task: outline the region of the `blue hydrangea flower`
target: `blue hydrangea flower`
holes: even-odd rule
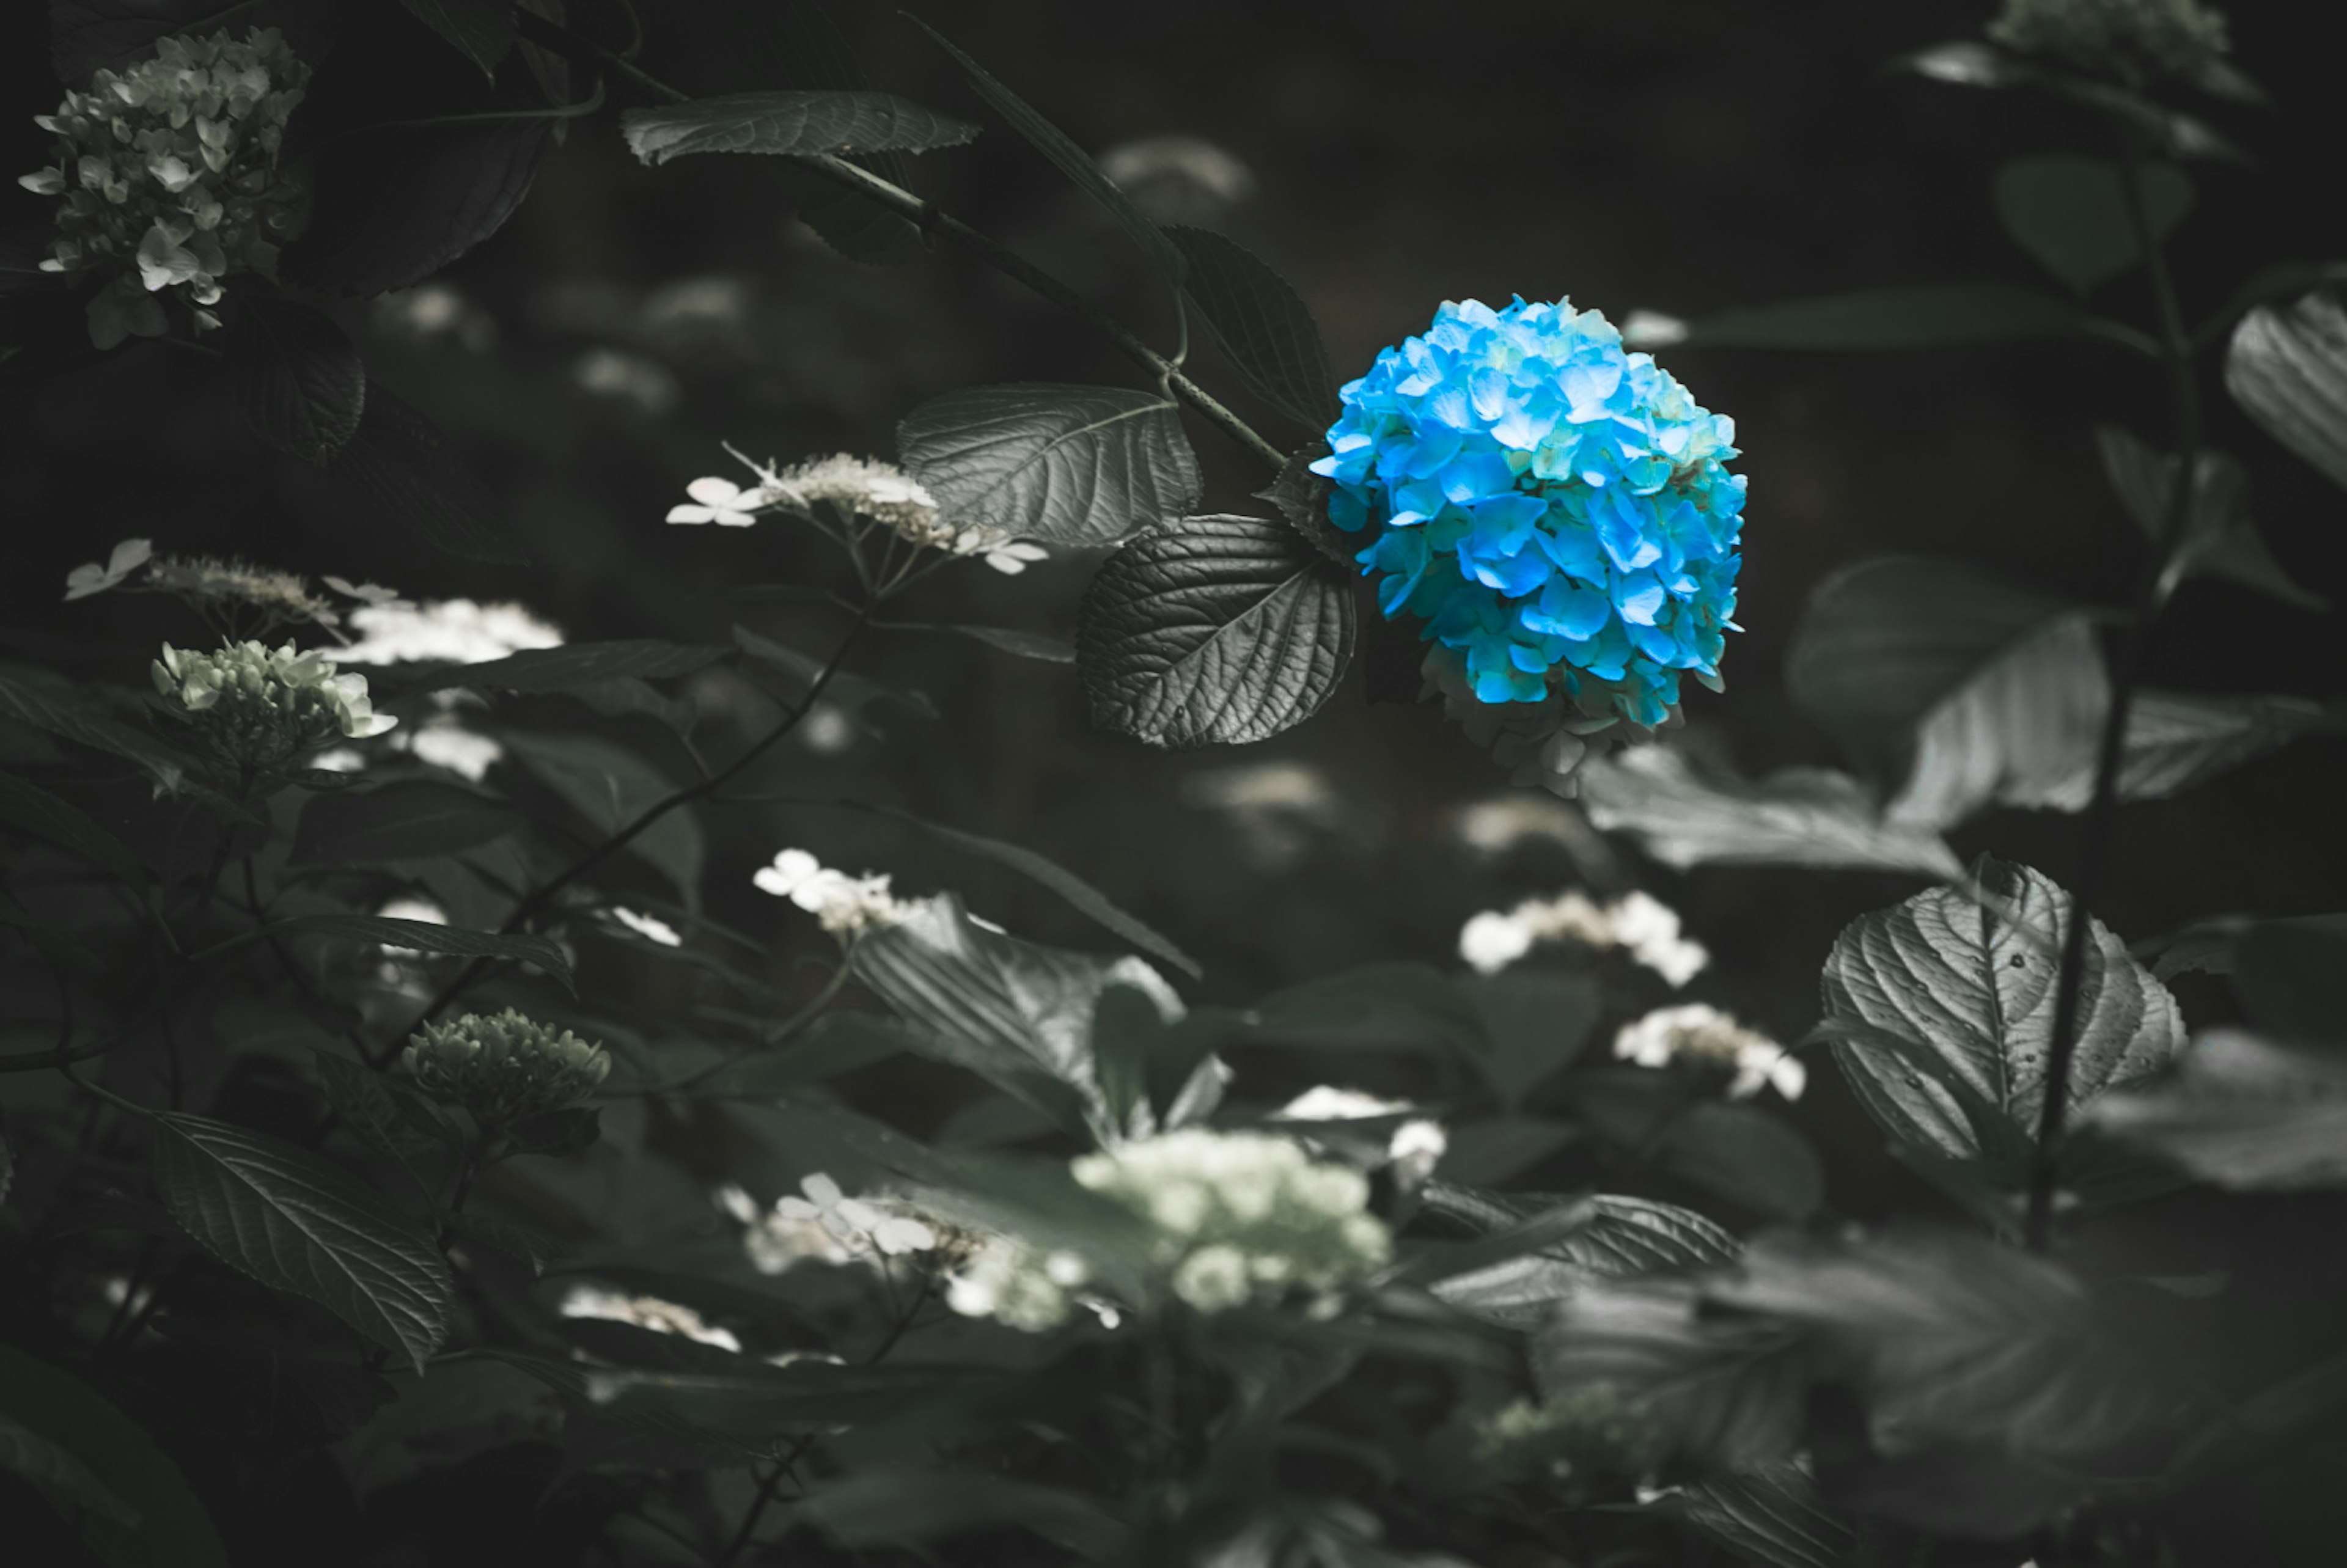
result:
[[[1381,352],[1367,374],[1342,388],[1344,413],[1327,434],[1330,453],[1311,466],[1334,483],[1328,512],[1337,528],[1370,538],[1356,558],[1377,583],[1383,613],[1423,617],[1425,636],[1449,652],[1472,697],[1482,703],[1542,702],[1555,687],[1586,712],[1657,727],[1676,709],[1681,671],[1715,686],[1733,610],[1746,480],[1723,466],[1737,454],[1732,420],[1706,411],[1645,353],[1625,353],[1619,333],[1600,313],[1519,299],[1501,312],[1474,302],[1443,303],[1427,333]]]

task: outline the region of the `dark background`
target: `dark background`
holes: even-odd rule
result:
[[[892,456],[894,422],[932,394],[990,380],[1133,381],[1131,367],[1051,309],[953,253],[868,269],[826,252],[756,159],[692,159],[654,173],[624,153],[608,114],[574,125],[513,223],[447,272],[472,329],[421,333],[396,304],[343,309],[375,375],[449,429],[492,486],[538,563],[493,569],[436,554],[243,433],[205,356],[150,344],[0,403],[0,585],[11,651],[136,682],[150,651],[155,600],[57,604],[64,573],[125,538],[394,584],[413,596],[519,598],[579,639],[631,635],[718,641],[741,619],[821,652],[827,622],[733,597],[744,581],[805,579],[837,569],[785,525],[686,531],[661,522],[691,477],[731,469],[718,441],[784,461],[836,450]],[[1989,6],[1922,4],[1154,5],[938,2],[920,13],[1092,150],[1174,133],[1210,138],[1252,171],[1253,195],[1179,213],[1236,235],[1290,277],[1321,320],[1340,381],[1426,321],[1442,298],[1570,297],[1619,320],[1640,306],[1684,314],[1855,286],[2032,274],[1991,210],[1988,179],[2006,156],[2064,148],[2073,128],[2024,102],[1883,74],[1889,56],[1978,30]],[[1842,921],[1916,890],[1907,877],[1728,868],[1684,876],[1546,836],[1491,856],[1460,844],[1457,808],[1505,793],[1504,780],[1430,707],[1368,704],[1359,674],[1306,727],[1250,752],[1166,756],[1089,731],[1071,673],[941,639],[869,642],[853,666],[928,692],[944,714],[825,754],[799,746],[777,784],[892,802],[1052,855],[1202,958],[1204,999],[1235,1002],[1327,968],[1385,958],[1448,961],[1471,912],[1588,877],[1635,880],[1678,907],[1719,961],[1693,989],[1790,1040],[1813,1021],[1816,968]],[[1683,351],[1661,355],[1705,405],[1737,417],[1751,486],[1742,604],[1723,698],[1689,686],[1687,740],[1748,770],[1840,759],[1784,697],[1778,666],[1805,595],[1837,565],[1884,550],[1943,552],[2001,564],[2105,601],[2125,595],[2140,547],[2098,477],[2090,426],[2113,418],[2166,440],[2155,376],[2110,349],[2086,344],[1872,357]],[[2225,910],[2289,915],[2335,907],[2347,845],[2337,804],[2347,747],[2305,743],[2178,800],[2127,810],[2103,917],[2131,938]],[[2336,173],[2347,108],[2310,6],[2233,5],[2236,59],[2271,90],[2278,111],[2218,110],[2261,166],[2209,169],[2176,247],[2188,312],[2202,314],[2261,262],[2347,255]],[[712,817],[711,908],[803,951],[809,924],[749,889],[748,872],[787,843],[920,891],[950,885],[1022,935],[1090,946],[1097,931],[1032,886],[850,814],[741,808]],[[991,122],[975,144],[922,160],[940,204],[1043,262],[1165,343],[1166,316],[1129,243],[1012,133]],[[2152,678],[2181,688],[2335,694],[2335,626],[2224,584],[2188,585],[2162,630]],[[2265,535],[2293,577],[2338,600],[2342,497],[2234,413],[2209,374],[2212,439],[2249,462]],[[1011,580],[971,564],[938,576],[902,613],[1064,632],[1094,559],[1064,557]],[[750,5],[648,5],[644,67],[692,92],[759,86],[737,31]],[[878,87],[985,120],[950,64],[889,6],[831,5]],[[46,140],[26,119],[56,100],[28,4],[11,8],[0,138],[11,174],[38,166]],[[2075,820],[2010,812],[1969,825],[1956,842],[2074,875]],[[1213,510],[1258,510],[1256,459],[1194,421]],[[1249,813],[1205,805],[1222,771],[1277,762],[1296,808]],[[1301,441],[1201,346],[1195,372],[1284,446]],[[1822,1081],[1823,1135],[1852,1153],[1876,1136]],[[2103,311],[2145,320],[2140,282],[2123,278],[2096,297]],[[581,364],[600,350],[622,354],[619,392],[582,385]],[[11,181],[0,220],[38,213]],[[2188,980],[2188,1009],[2222,1005]]]

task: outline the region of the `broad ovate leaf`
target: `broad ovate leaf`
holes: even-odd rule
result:
[[[1960,875],[1961,865],[1940,835],[1928,826],[1888,818],[1872,792],[1857,778],[1833,770],[1789,767],[1752,782],[1706,768],[1676,747],[1643,746],[1583,762],[1580,774],[1583,803],[1596,827],[1629,834],[1654,858],[1680,868],[1705,864],[1760,864],[1907,871],[1945,880]]]
[[[2074,903],[2065,891],[2031,868],[1984,858],[1971,886],[1935,888],[1853,921],[1839,937],[1822,971],[1823,1034],[1834,1040],[1835,1058],[1863,1104],[1895,1140],[1945,1157],[2007,1165],[2024,1155],[2039,1112],[2050,1053],[2059,957]],[[2071,1104],[2084,1106],[2106,1089],[2140,1081],[2165,1066],[2183,1044],[2182,1020],[2175,1000],[2106,928],[2090,917],[2069,1087]]]
[[[2140,263],[2143,256],[2120,167],[2102,159],[2071,155],[2046,155],[2018,158],[2000,169],[1993,187],[1998,215],[2015,241],[2058,280],[2080,294]],[[2169,164],[2148,164],[2137,168],[2137,199],[2156,241],[2165,236],[2188,211],[2195,193],[2189,177]]]
[[[2234,398],[2269,434],[2342,486],[2347,486],[2347,313],[2331,292],[2314,292],[2284,307],[2260,305],[2246,313],[2233,331],[2224,369],[2225,384]]]
[[[1153,393],[1121,388],[1051,384],[1017,384],[966,389],[932,399],[907,415],[897,431],[902,461],[949,518],[1067,547],[1106,545],[1184,517],[1198,503],[1204,482],[1173,402]]]
[[[316,1300],[374,1342],[405,1354],[420,1371],[446,1334],[455,1283],[433,1239],[350,1173],[305,1150],[232,1124],[172,1112],[155,1117],[152,1164],[157,1193],[176,1221],[208,1251],[267,1286]]]
[[[691,153],[733,153],[801,156],[922,150],[968,142],[978,127],[882,91],[776,91],[744,93],[628,110],[622,117],[622,132],[630,148],[644,163],[657,165]]]
[[[1153,745],[1174,748],[1259,741],[1293,726],[1317,711],[1332,694],[1351,660],[1358,620],[1351,581],[1286,526],[1258,518],[1217,516],[1194,518],[1132,541],[1104,566],[1081,607],[1078,629],[1078,669],[1096,723]]]
[[[2234,1190],[2299,1191],[2347,1186],[2347,1062],[2337,1051],[2291,1048],[2237,1029],[2209,1030],[2181,1053],[2175,1076],[2153,1087],[2106,1095],[2086,1110],[2084,1120],[2102,1132],[2151,1149],[2203,1181]]]

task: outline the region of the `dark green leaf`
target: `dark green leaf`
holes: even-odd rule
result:
[[[977,126],[881,91],[772,91],[738,94],[625,111],[620,123],[630,149],[646,164],[657,165],[688,154],[839,155],[889,150],[919,151],[967,142],[977,133]]]
[[[1865,560],[1830,576],[1812,592],[1787,656],[1786,682],[1795,701],[1843,743],[1866,770],[1885,780],[1904,777],[1911,764],[1917,729],[1932,709],[2001,653],[2073,607],[2049,593],[2014,584],[1963,561],[1895,556]]]
[[[1357,621],[1352,585],[1337,569],[1283,525],[1239,517],[1203,517],[1144,536],[1123,548],[1103,568],[1080,607],[1078,665],[1095,723],[1163,747],[1262,741],[1307,719],[1331,696],[1351,661]]]
[[[1823,1171],[1807,1139],[1786,1120],[1753,1106],[1698,1102],[1667,1124],[1655,1154],[1663,1168],[1715,1194],[1770,1218],[1798,1222],[1814,1213],[1824,1198]]]
[[[1703,1289],[1696,1279],[1626,1278],[1583,1281],[1570,1291],[1532,1336],[1531,1349],[1535,1379],[1549,1397],[1602,1383],[1648,1409],[1681,1452],[1709,1468],[1737,1471],[1790,1458],[1799,1437],[1815,1358],[1805,1332],[1791,1325],[1758,1317],[1729,1317],[1703,1313]]]
[[[616,834],[656,804],[675,794],[677,786],[634,752],[601,736],[579,733],[557,734],[517,731],[503,737],[511,753],[603,834]],[[670,811],[630,842],[629,850],[668,877],[689,907],[697,907],[706,846],[700,824],[689,806]]]
[[[215,1255],[268,1286],[318,1301],[375,1342],[405,1353],[420,1369],[446,1336],[455,1284],[433,1240],[348,1173],[298,1147],[222,1122],[176,1113],[154,1117],[153,1170],[158,1194],[179,1224]]]
[[[1131,1553],[1138,1539],[1132,1529],[1089,1496],[990,1473],[949,1471],[873,1469],[815,1485],[793,1508],[794,1516],[814,1523],[835,1541],[852,1549],[924,1542],[969,1533],[1016,1527],[1029,1530],[1091,1562],[1117,1561]]]
[[[1287,455],[1272,484],[1255,493],[1255,497],[1270,502],[1300,536],[1339,568],[1350,571],[1358,569],[1363,537],[1348,534],[1335,526],[1327,511],[1332,481],[1311,471],[1310,465],[1329,454],[1325,438],[1317,440]]]
[[[1113,904],[1092,886],[1043,856],[1021,846],[945,826],[890,807],[874,804],[871,810],[917,827],[955,848],[1011,869],[1051,890],[1080,912],[1133,945],[1196,979],[1204,979],[1200,966],[1169,939]]]
[[[1514,1328],[1533,1328],[1579,1285],[1586,1281],[1730,1260],[1737,1250],[1731,1235],[1695,1212],[1645,1199],[1602,1195],[1574,1202],[1543,1195],[1482,1192],[1436,1178],[1420,1187],[1425,1208],[1462,1222],[1488,1237],[1520,1235],[1522,1223],[1546,1214],[1579,1221],[1514,1252],[1489,1259],[1446,1257],[1431,1290],[1444,1301],[1485,1321]]]
[[[1956,877],[1962,866],[1941,835],[1928,827],[1888,821],[1875,794],[1855,777],[1828,769],[1787,768],[1753,782],[1706,767],[1679,747],[1639,746],[1583,762],[1577,774],[1589,819],[1602,830],[1627,832],[1654,858],[1680,868],[1704,864],[1770,864],[1910,871],[1938,878]]]
[[[2248,1021],[2258,1030],[2282,1039],[2327,1043],[2347,1042],[2347,914],[2259,921],[2241,936],[2233,952],[2233,987]]]
[[[405,8],[486,74],[490,76],[515,44],[517,33],[512,0],[401,0]]]
[[[1905,781],[1885,811],[1891,819],[1927,829],[1952,827],[1990,803],[2081,809],[2090,794],[2097,743],[2110,698],[2110,687],[2091,620],[2081,614],[2059,614],[1993,651],[1925,711],[1915,723],[1913,756]],[[1911,673],[1935,657],[1958,664],[1963,654],[1945,643],[1901,666]],[[1933,630],[1918,620],[1919,635]]]
[[[921,1034],[897,1020],[869,1012],[843,1010],[824,1014],[779,1048],[733,1057],[710,1073],[692,1079],[677,1091],[700,1097],[758,1099],[782,1095],[906,1052],[918,1053],[925,1040]]]
[[[46,733],[137,763],[166,794],[186,790],[210,796],[194,782],[202,770],[194,755],[106,714],[80,690],[62,682],[21,679],[0,673],[0,717],[15,719]]]
[[[2234,1190],[2295,1191],[2347,1186],[2347,1065],[2336,1052],[2291,1049],[2235,1029],[2205,1033],[2179,1054],[2175,1076],[2149,1088],[2106,1094],[2084,1112],[2085,1122],[2106,1133],[2152,1150],[2203,1181]]]
[[[402,692],[421,692],[454,687],[468,687],[523,693],[576,692],[627,678],[659,679],[686,674],[734,653],[731,646],[721,644],[679,644],[653,640],[628,640],[569,644],[524,651],[499,660],[443,668],[400,687]]]
[[[1454,982],[1481,1018],[1490,1049],[1471,1058],[1505,1107],[1514,1108],[1532,1088],[1571,1063],[1583,1049],[1602,1002],[1597,986],[1591,978],[1522,968]]]
[[[937,498],[943,513],[961,521],[1063,546],[1102,546],[1184,517],[1198,502],[1204,484],[1174,403],[1156,394],[1120,388],[1047,384],[1021,384],[970,388],[935,398],[915,409],[898,426],[899,447],[905,466]]]
[[[249,427],[272,446],[311,464],[322,464],[342,449],[360,427],[367,388],[364,368],[355,344],[332,319],[315,308],[284,297],[256,278],[231,292],[226,298],[224,347],[233,397]]]
[[[1697,346],[1833,351],[1914,350],[2064,335],[2080,331],[2089,319],[2082,310],[2054,294],[2008,284],[1983,282],[1891,288],[1726,311],[1687,323],[1676,341]]]
[[[145,886],[147,872],[128,847],[72,804],[48,791],[9,774],[0,773],[0,822],[72,851],[136,889]]]
[[[2347,312],[2330,292],[2317,291],[2283,308],[2260,305],[2246,313],[2234,330],[2225,361],[2225,383],[2233,398],[2270,435],[2343,487],[2347,485]]]
[[[459,123],[360,128],[323,144],[317,155],[316,198],[308,229],[284,250],[282,265],[286,281],[299,287],[349,297],[368,297],[419,283],[499,230],[526,198],[556,121],[544,118],[486,118]],[[366,395],[370,415],[383,390],[371,384]],[[438,544],[430,524],[416,522],[417,532]]]
[[[1842,1568],[1858,1560],[1859,1538],[1850,1522],[1819,1501],[1813,1481],[1797,1463],[1778,1462],[1760,1465],[1742,1474],[1717,1476],[1683,1487],[1663,1506],[1693,1528],[1742,1559],[1769,1568]]]
[[[1200,229],[1174,225],[1163,231],[1187,259],[1187,288],[1214,335],[1247,382],[1264,399],[1309,429],[1323,430],[1338,414],[1337,392],[1318,328],[1309,310],[1289,283],[1254,254],[1222,234]]]
[[[1262,1034],[1283,1043],[1317,1044],[1346,1050],[1434,1049],[1479,1059],[1491,1049],[1482,1012],[1449,976],[1420,963],[1389,962],[1341,971],[1274,993],[1254,1008]]]
[[[0,1345],[0,1416],[74,1460],[99,1486],[138,1517],[134,1526],[103,1508],[83,1505],[76,1522],[83,1542],[106,1568],[228,1568],[228,1553],[203,1505],[176,1465],[141,1428],[79,1379],[5,1343]]]
[[[524,564],[528,555],[497,515],[496,500],[451,447],[446,436],[427,418],[379,384],[368,382],[363,415],[356,432],[333,458],[329,470],[373,503],[383,515],[437,548],[463,558]]]
[[[0,1471],[15,1475],[43,1491],[69,1518],[76,1518],[87,1509],[126,1531],[138,1532],[142,1522],[141,1512],[109,1489],[73,1454],[15,1420],[0,1409]]]
[[[1543,1117],[1511,1115],[1458,1122],[1446,1128],[1446,1146],[1435,1169],[1437,1173],[1451,1182],[1474,1186],[1496,1186],[1520,1175],[1580,1136],[1573,1123]]]
[[[926,23],[917,23],[955,60],[977,91],[997,113],[1074,183],[1102,205],[1158,267],[1174,290],[1184,285],[1186,267],[1183,252],[1142,212],[1075,142]]]
[[[2016,158],[1999,169],[1994,185],[1997,210],[2009,235],[2058,280],[2080,294],[2140,263],[2142,255],[2118,166],[2106,160],[2070,154]],[[2163,239],[2191,208],[2195,190],[2189,177],[2168,164],[2137,166],[2139,200],[2155,240]]]
[[[2168,569],[2172,580],[2200,574],[2224,578],[2303,610],[2328,610],[2329,600],[2293,583],[2273,556],[2250,514],[2248,475],[2237,460],[2221,452],[2203,451],[2196,456],[2190,507],[2177,558]],[[2166,528],[2178,462],[2173,455],[2157,453],[2126,429],[2104,425],[2096,429],[2098,449],[2106,472],[2129,517],[2150,540],[2157,541]]]
[[[571,964],[557,944],[544,936],[481,932],[440,924],[394,917],[328,913],[271,923],[264,930],[283,935],[315,935],[381,946],[397,947],[477,958],[492,958],[536,965],[575,990]]]
[[[1136,958],[1111,958],[1029,943],[972,924],[957,897],[946,894],[921,904],[907,919],[863,936],[851,951],[856,975],[898,1014],[930,1036],[913,1047],[977,1071],[1001,1089],[1059,1118],[1074,1112],[1079,1130],[1089,1122],[1101,1136],[1122,1135],[1127,1123],[1110,1114],[1092,1050],[1092,1016],[1105,988],[1119,983],[1142,988],[1168,1013],[1178,1013],[1179,1003],[1154,971]]]
[[[505,803],[452,784],[428,780],[402,780],[367,790],[313,795],[302,807],[291,859],[296,865],[345,865],[435,859],[501,838],[526,825],[521,815]]]
[[[1949,1078],[2024,1129],[2035,1126],[2050,1047],[2058,958],[2072,905],[2067,895],[2034,869],[1983,859],[1977,888],[1938,888],[1853,921],[1838,938],[1821,978],[1826,1030],[1847,1022],[1906,1043],[1906,1050],[1860,1031],[1836,1042],[1833,1054],[1860,1100],[1892,1137],[1962,1161],[1995,1156]],[[2071,1104],[2084,1106],[2105,1090],[2141,1080],[2165,1065],[2182,1045],[2182,1022],[2175,1001],[2108,930],[2089,917],[2076,1047],[2070,1071]]]
[[[359,1140],[415,1173],[415,1159],[449,1153],[462,1146],[462,1135],[439,1110],[405,1085],[357,1061],[320,1051],[313,1056],[322,1085],[337,1115]]]
[[[1072,644],[1063,640],[1007,628],[971,624],[950,623],[938,625],[933,629],[962,636],[1018,657],[1051,663],[1071,664],[1077,657]]]

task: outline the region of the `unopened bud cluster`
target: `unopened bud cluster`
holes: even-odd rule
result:
[[[1635,1477],[1652,1469],[1662,1457],[1664,1446],[1658,1427],[1647,1410],[1624,1399],[1612,1385],[1599,1382],[1538,1403],[1520,1399],[1493,1413],[1477,1431],[1477,1456],[1502,1475],[1584,1482],[1601,1477]]]
[[[570,1033],[508,1009],[497,1015],[468,1015],[446,1023],[426,1023],[413,1036],[402,1057],[405,1068],[422,1090],[445,1102],[461,1106],[485,1126],[501,1127],[573,1105],[592,1092],[608,1076],[611,1063],[608,1051]]]
[[[300,652],[290,643],[272,651],[261,642],[248,641],[206,653],[179,651],[166,643],[151,671],[156,688],[198,732],[213,755],[235,766],[275,767],[338,739],[370,737],[394,727],[396,718],[374,712],[364,676],[338,673],[317,651]]]
[[[36,117],[36,123],[56,135],[58,162],[19,179],[36,193],[64,197],[56,219],[58,236],[42,270],[67,273],[98,270],[114,274],[88,308],[92,343],[110,349],[128,335],[159,336],[169,327],[158,296],[174,290],[190,304],[198,330],[220,324],[207,309],[221,298],[221,278],[243,270],[273,275],[279,246],[300,232],[309,215],[307,190],[278,166],[286,122],[302,97],[311,71],[273,29],[262,28],[239,43],[224,31],[204,37],[168,36],[158,41],[156,56],[118,73],[99,70],[85,92],[69,92],[55,115]]]

